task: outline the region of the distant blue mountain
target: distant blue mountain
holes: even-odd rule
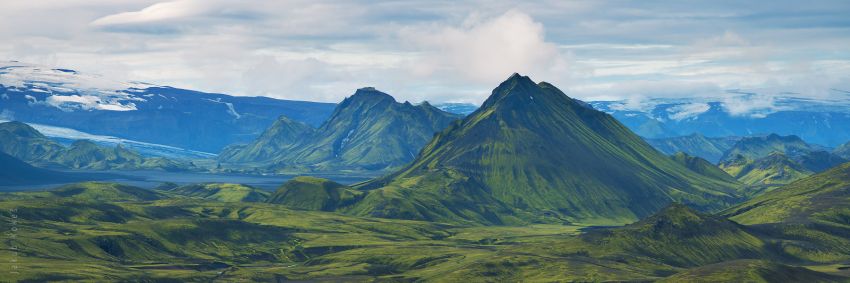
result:
[[[737,106],[717,101],[678,99],[657,99],[648,104],[632,107],[622,101],[603,101],[589,102],[593,107],[612,115],[632,130],[645,138],[664,138],[691,135],[697,133],[710,137],[745,136],[770,134],[797,135],[807,142],[833,147],[850,141],[850,104],[846,101],[820,101],[788,97],[778,97],[772,107],[742,112],[736,109],[737,113],[729,109]]]
[[[12,61],[0,63],[0,120],[13,120],[72,129],[96,135],[112,136],[142,142],[165,145],[205,152],[218,153],[224,146],[235,143],[252,141],[282,115],[315,127],[324,122],[337,104],[273,99],[265,97],[240,97],[138,83],[128,83],[111,81],[101,77],[64,69],[54,69]]]
[[[434,104],[434,106],[444,111],[455,114],[468,115],[470,114],[479,108],[479,106],[474,104],[468,103],[442,103],[440,104]]]

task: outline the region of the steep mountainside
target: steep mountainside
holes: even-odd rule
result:
[[[291,151],[293,147],[312,135],[316,131],[311,127],[303,123],[292,120],[284,116],[280,116],[277,121],[253,142],[247,145],[235,145],[226,147],[218,156],[219,159],[230,162],[241,162],[266,161],[283,158]]]
[[[687,153],[688,155],[700,157],[707,160],[712,163],[716,164],[723,157],[725,152],[732,148],[736,142],[741,138],[739,137],[721,137],[717,138],[711,137],[706,137],[699,133],[695,133],[687,136],[683,136],[667,138],[645,139],[648,143],[658,150],[666,154],[671,155],[680,152]]]
[[[169,159],[158,157],[146,158],[135,152],[127,149],[119,144],[113,148],[104,147],[87,140],[79,140],[74,142],[67,148],[49,139],[28,125],[19,122],[0,123],[0,151],[4,152],[32,164],[43,166],[60,167],[74,169],[107,170],[115,169],[124,170],[150,169],[172,171],[188,170],[192,167],[192,163],[177,162]]]
[[[19,159],[32,163],[55,159],[64,150],[63,146],[49,139],[33,128],[26,124],[20,122],[12,121],[13,122],[0,123],[0,150]]]
[[[396,102],[394,98],[373,88],[362,88],[341,102],[328,120],[318,129],[312,130],[290,120],[279,121],[258,139],[247,146],[231,148],[221,157],[224,162],[256,162],[270,164],[273,170],[341,170],[380,170],[402,166],[415,158],[416,154],[435,134],[460,117],[435,108],[426,102],[420,105]]]
[[[734,202],[737,185],[693,172],[658,152],[607,114],[597,111],[570,98],[549,83],[534,84],[529,78],[515,74],[500,85],[477,111],[438,134],[409,166],[395,173],[359,186],[360,190],[370,190],[369,194],[346,212],[381,217],[501,224],[547,221],[566,221],[616,224],[627,223],[651,214],[674,201],[686,202],[704,209],[715,209]]]
[[[266,97],[240,97],[133,82],[119,82],[97,75],[12,61],[0,62],[0,120],[14,120],[73,129],[93,134],[111,136],[138,141],[172,146],[211,153],[218,153],[224,146],[235,143],[244,143],[253,140],[274,122],[281,115],[315,126],[324,122],[333,110],[336,104],[273,99]]]

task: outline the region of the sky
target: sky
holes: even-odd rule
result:
[[[337,102],[361,87],[371,86],[395,96],[396,100],[481,103],[499,83],[515,72],[555,84],[569,95],[580,99],[641,101],[650,98],[722,97],[732,91],[753,92],[763,96],[759,101],[768,101],[775,95],[790,95],[808,98],[848,98],[850,78],[850,1],[444,1],[380,1],[136,0],[0,0],[0,60],[15,60],[99,74],[123,81],[137,81],[225,94],[314,101]]]

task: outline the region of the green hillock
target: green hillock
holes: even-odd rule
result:
[[[270,193],[263,190],[239,184],[217,183],[207,183],[203,184],[195,184],[166,188],[161,188],[169,193],[189,197],[215,201],[228,202],[262,202],[266,201]]]
[[[332,181],[325,179],[306,176],[300,176],[288,181],[268,198],[268,202],[279,204],[298,209],[310,210],[331,211],[350,205],[359,199],[364,193],[354,190],[348,187]]]

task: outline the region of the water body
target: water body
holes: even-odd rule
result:
[[[179,185],[198,183],[235,183],[247,185],[267,190],[274,190],[287,181],[297,176],[302,176],[307,174],[297,175],[258,175],[236,174],[218,174],[194,172],[173,172],[151,171],[85,171],[84,173],[96,173],[106,178],[92,179],[97,181],[118,183],[146,188],[152,188],[166,182],[175,183]],[[311,176],[326,178],[342,184],[348,185],[368,180],[378,176],[378,174],[360,174],[356,175],[350,174],[329,173],[325,174],[309,174]],[[9,186],[0,186],[0,191],[20,191],[49,189],[70,183],[52,183],[48,184]],[[82,173],[78,171],[67,171],[69,172]]]

